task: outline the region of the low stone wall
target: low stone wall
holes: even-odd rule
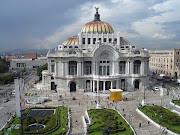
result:
[[[149,121],[158,128],[159,128],[160,130],[161,126],[155,122],[142,112],[141,112],[137,107],[136,112],[146,119],[147,120]],[[172,135],[179,135],[167,129],[166,130],[167,132]]]
[[[112,110],[114,110],[118,112],[118,113],[125,121],[130,127],[134,134],[135,135],[136,135],[136,133],[132,126],[131,125],[126,119],[126,118],[122,116],[122,114],[118,111],[114,109]]]
[[[83,128],[85,134],[87,134],[87,124],[84,116],[82,116]]]
[[[179,109],[180,109],[180,106],[179,106],[175,104],[170,101],[170,104]]]
[[[66,131],[66,135],[70,135],[71,133],[71,115],[69,111],[69,106],[68,109],[68,128],[69,128],[67,132]]]

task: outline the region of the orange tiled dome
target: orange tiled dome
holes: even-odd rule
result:
[[[99,20],[97,21],[95,20],[86,24],[82,27],[81,32],[94,33],[113,33],[114,32],[113,28],[108,24],[109,23],[103,22]]]
[[[78,45],[79,44],[79,40],[78,36],[75,36],[71,37],[65,40],[62,45]]]
[[[95,8],[96,10],[96,14],[94,16],[94,21],[90,22],[86,24],[82,27],[81,32],[94,33],[114,33],[114,31],[112,27],[107,23],[100,20],[100,14],[98,13],[98,9],[100,8]]]

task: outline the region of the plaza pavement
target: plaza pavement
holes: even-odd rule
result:
[[[93,108],[97,108],[96,107],[95,101],[98,101],[98,95],[95,93],[73,92],[75,93],[67,93],[62,95],[61,101],[56,101],[58,100],[47,102],[42,106],[57,106],[62,105],[67,106],[71,108],[72,131],[71,134],[74,135],[82,135],[84,134],[82,121],[82,117],[84,114],[85,110]],[[123,97],[124,101],[120,102],[117,103],[117,109],[121,114],[125,114],[126,116],[125,117],[136,131],[137,135],[163,135],[162,131],[156,127],[152,124],[148,124],[148,121],[146,120],[136,112],[136,109],[139,103],[141,103],[141,102],[144,97],[144,91],[140,90],[137,90],[133,92],[124,92]],[[149,90],[146,90],[145,95],[145,103],[152,104],[156,104],[161,105],[161,101],[160,92],[158,91],[154,92]],[[162,105],[171,109],[177,109],[172,106],[170,106],[169,102],[171,101],[172,97],[166,95],[166,91],[164,91],[164,95],[162,99]],[[100,103],[102,107],[103,107],[107,106],[107,102],[109,104],[110,102],[108,98],[108,94],[101,93],[100,96]],[[37,92],[36,90],[33,90],[43,97],[53,95],[53,92],[50,90]],[[110,105],[109,108],[115,108],[115,102],[114,105]],[[142,127],[139,127],[139,123],[141,123]],[[73,97],[77,98],[75,99],[77,100],[73,100]],[[127,97],[127,101],[125,100]],[[123,111],[124,108],[124,113]]]

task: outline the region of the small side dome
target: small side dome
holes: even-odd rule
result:
[[[131,45],[131,44],[128,40],[123,37],[120,37],[120,45]]]
[[[79,40],[78,36],[75,36],[71,37],[65,40],[62,45],[78,45],[79,44]]]

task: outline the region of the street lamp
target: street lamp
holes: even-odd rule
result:
[[[26,113],[25,109],[23,110],[21,110],[21,135],[23,135],[23,120],[26,119]]]
[[[129,125],[130,123],[130,119],[132,116],[133,115],[129,115]]]
[[[144,101],[145,99],[145,92],[146,88],[144,88]]]

